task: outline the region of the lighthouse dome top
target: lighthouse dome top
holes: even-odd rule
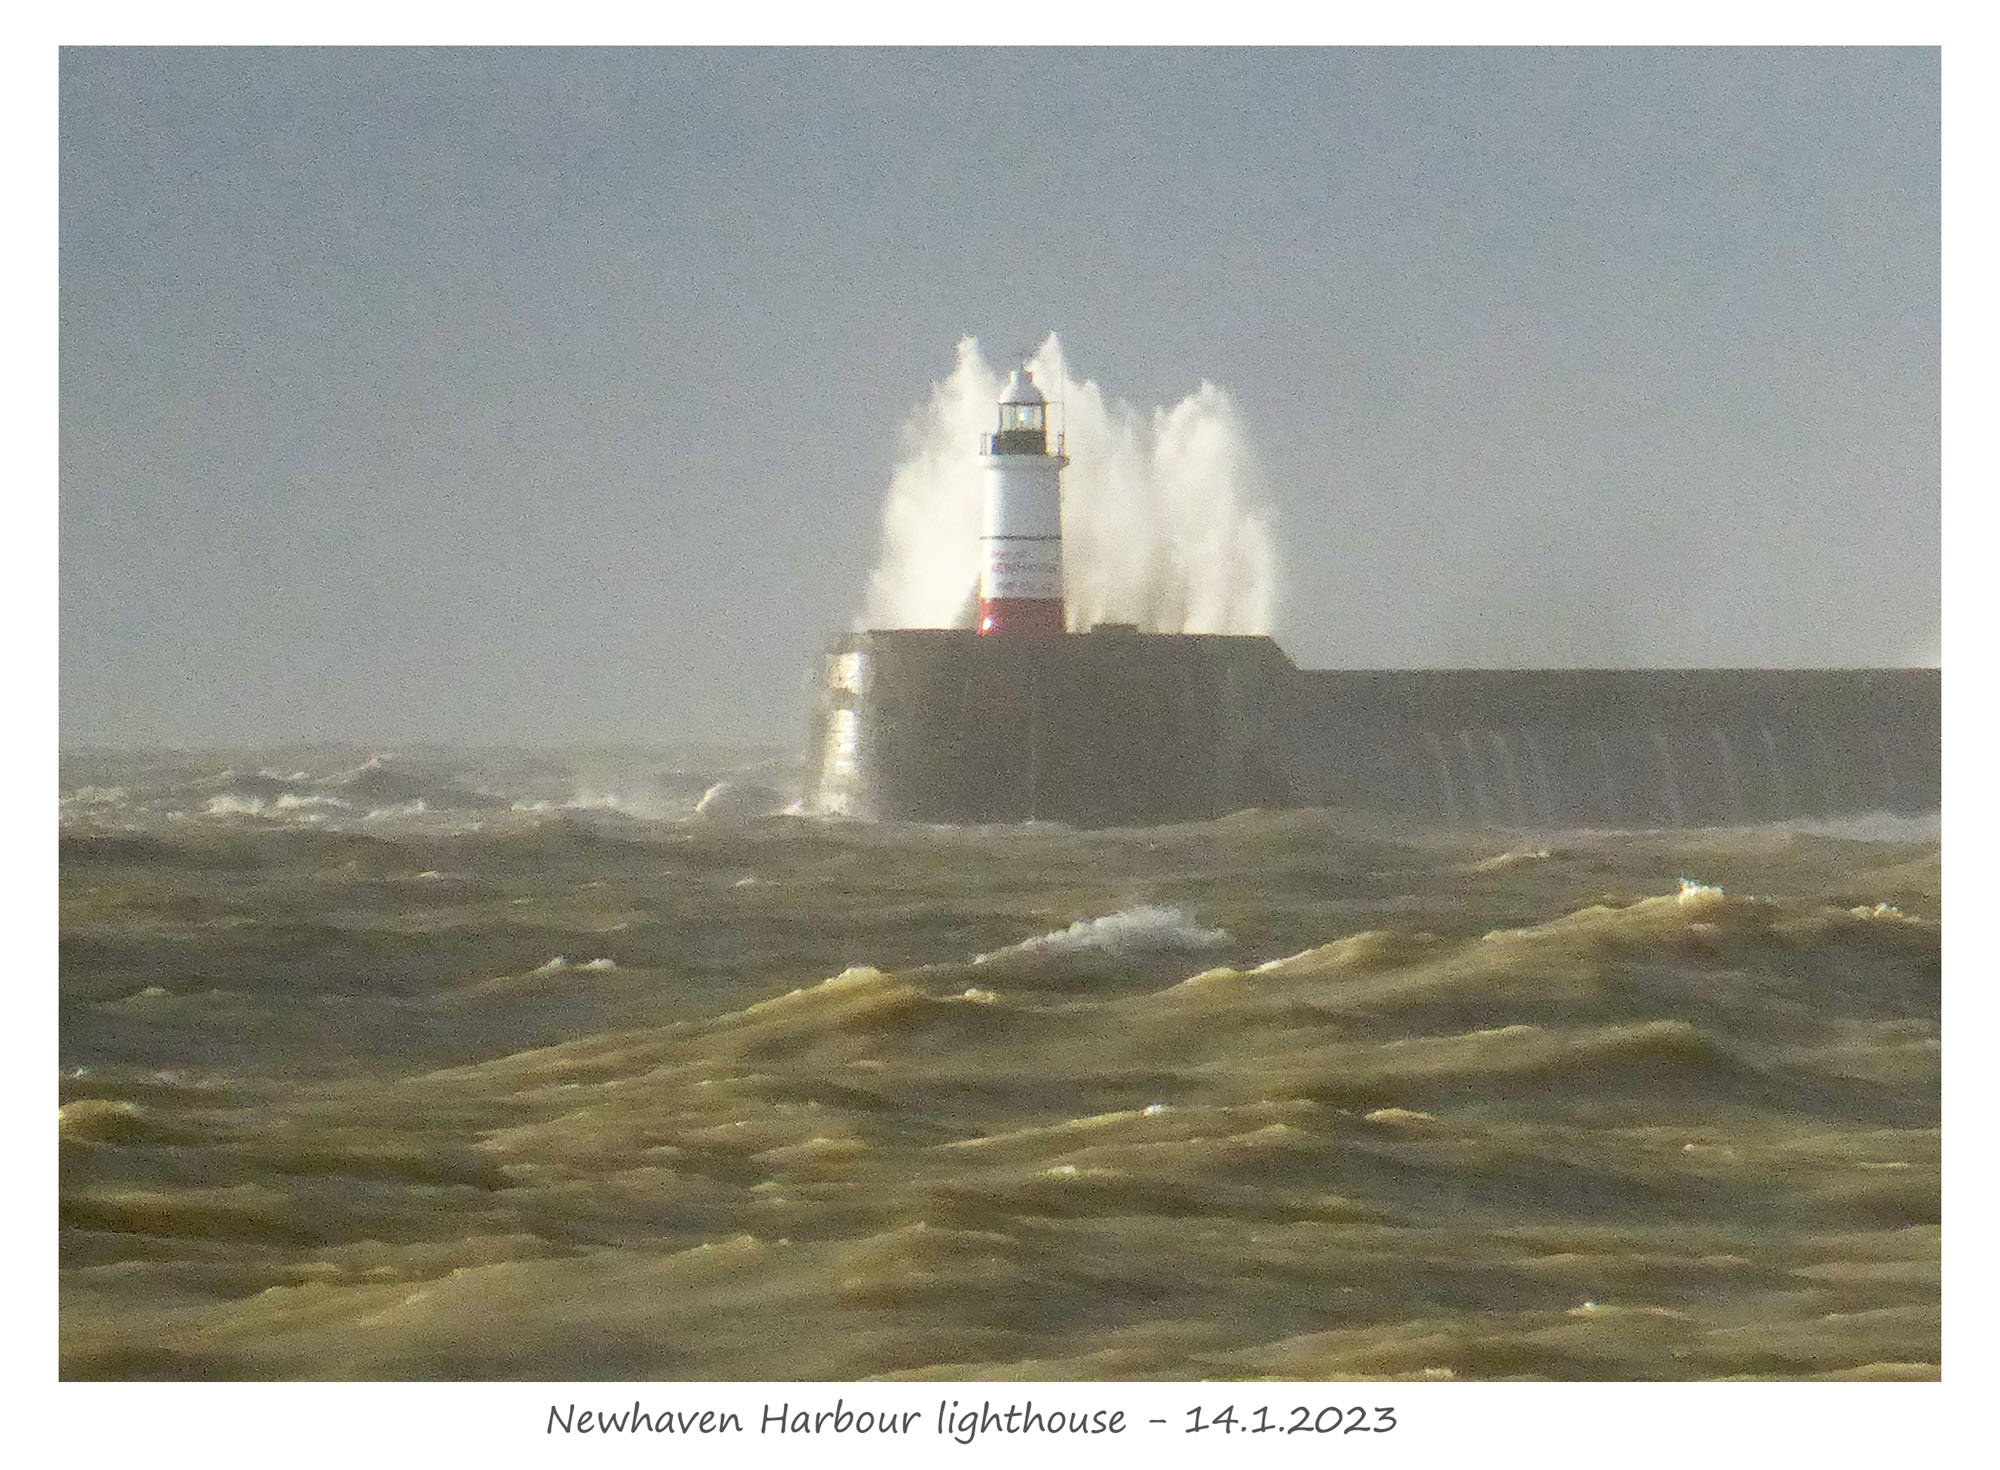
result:
[[[1028,369],[1024,367],[1014,370],[997,401],[1003,405],[1041,404],[1046,402],[1045,396],[1035,384]]]

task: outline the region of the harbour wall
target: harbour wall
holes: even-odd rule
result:
[[[1247,807],[1329,806],[1442,826],[1682,826],[1881,811],[1919,814],[1939,809],[1940,679],[1938,670],[1462,670],[1300,671],[1269,638],[1146,634],[1106,625],[1082,635],[982,639],[968,630],[898,630],[855,633],[828,649],[811,723],[818,808],[874,819],[962,823],[1043,819],[1100,826],[1200,819]]]

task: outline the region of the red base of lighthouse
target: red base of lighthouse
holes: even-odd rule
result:
[[[982,635],[1037,636],[1060,635],[1065,632],[1064,605],[1059,599],[1002,598],[980,601],[977,630]]]

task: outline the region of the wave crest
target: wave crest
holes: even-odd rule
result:
[[[1091,919],[1078,921],[1065,928],[976,956],[975,963],[986,963],[1009,955],[1070,954],[1097,951],[1114,954],[1197,952],[1225,947],[1230,937],[1223,928],[1202,926],[1178,905],[1141,905]]]

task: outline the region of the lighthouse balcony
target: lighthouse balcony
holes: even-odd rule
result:
[[[1002,430],[982,437],[981,451],[984,456],[1011,455],[1047,456],[1049,452],[1046,430],[1042,428]],[[1059,456],[1063,453],[1062,437],[1059,433],[1055,454]]]

